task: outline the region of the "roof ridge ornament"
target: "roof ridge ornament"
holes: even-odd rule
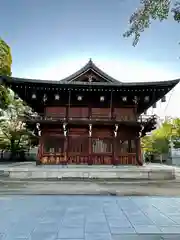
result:
[[[90,84],[93,80],[93,75],[91,73],[88,77],[88,81]]]
[[[93,62],[91,58],[90,57],[88,64],[89,67],[92,67],[93,66]]]

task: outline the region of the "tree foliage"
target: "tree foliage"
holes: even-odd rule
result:
[[[1,151],[9,151],[11,154],[11,158],[15,158],[17,154],[20,154],[26,151],[31,147],[37,145],[38,141],[37,137],[33,133],[26,125],[25,120],[25,116],[32,113],[29,107],[23,103],[23,101],[16,97],[12,91],[1,84],[0,87],[0,147]],[[0,37],[0,76],[11,76],[11,68],[12,60],[10,48]]]
[[[0,76],[11,76],[11,70],[12,58],[10,48],[0,37]],[[9,89],[8,89],[4,86],[1,83],[0,88],[0,108],[6,109],[7,107],[10,103],[9,95],[10,93]]]
[[[25,117],[26,112],[31,112],[31,109],[24,104],[22,100],[18,99],[15,98],[13,93],[11,93],[11,99],[10,97],[11,102],[8,106],[6,110],[7,111],[1,111],[0,124],[0,149],[6,150],[11,152],[11,158],[15,157],[18,154],[27,151],[32,146],[36,145],[37,143],[37,138],[33,133],[32,131],[28,130],[28,129],[25,122]]]
[[[11,69],[12,59],[10,47],[0,38],[0,75],[5,76],[11,76]]]
[[[152,154],[167,154],[169,151],[169,143],[172,139],[175,148],[179,148],[180,144],[180,119],[178,118],[167,121],[164,121],[160,128],[159,128],[152,132],[153,133],[149,136],[147,136],[143,137],[141,143],[143,148],[145,152]]]
[[[130,24],[129,30],[124,33],[124,37],[133,37],[133,46],[136,46],[139,40],[141,34],[145,29],[149,28],[153,20],[157,20],[162,21],[168,19],[168,16],[172,15],[175,21],[180,22],[180,1],[168,0],[140,0],[140,6],[131,16],[129,20],[129,26]]]

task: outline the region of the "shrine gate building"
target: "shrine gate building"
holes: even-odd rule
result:
[[[123,164],[142,165],[143,161],[141,155],[140,138],[155,128],[156,124],[156,117],[143,114],[149,107],[154,106],[158,100],[165,101],[165,96],[180,80],[163,81],[159,82],[135,82],[129,83],[121,82],[109,76],[101,70],[90,60],[83,68],[70,76],[60,81],[50,81],[26,79],[11,77],[0,77],[2,83],[9,87],[34,110],[38,114],[30,116],[26,121],[29,126],[36,127],[40,130],[39,143],[39,147],[37,164]]]

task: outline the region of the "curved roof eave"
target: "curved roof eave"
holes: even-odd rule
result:
[[[67,86],[74,85],[93,86],[100,86],[119,87],[133,87],[137,86],[139,87],[154,86],[152,87],[158,86],[176,86],[180,81],[180,79],[168,80],[164,81],[160,81],[142,82],[119,82],[115,83],[103,82],[90,82],[92,83],[86,82],[82,82],[78,81],[74,82],[66,82],[60,81],[42,80],[36,79],[18,78],[14,77],[0,76],[0,82],[4,80],[4,82],[11,83],[15,82],[21,84],[21,83],[38,84],[58,85],[69,85]]]

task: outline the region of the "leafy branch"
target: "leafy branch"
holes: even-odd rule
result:
[[[175,21],[180,22],[180,1],[173,2],[175,1],[171,0],[141,0],[140,2],[140,6],[131,16],[129,20],[129,30],[128,30],[122,35],[125,37],[133,37],[133,46],[136,46],[139,41],[141,34],[145,29],[149,28],[153,20],[158,20],[160,21],[167,20],[171,12]]]

